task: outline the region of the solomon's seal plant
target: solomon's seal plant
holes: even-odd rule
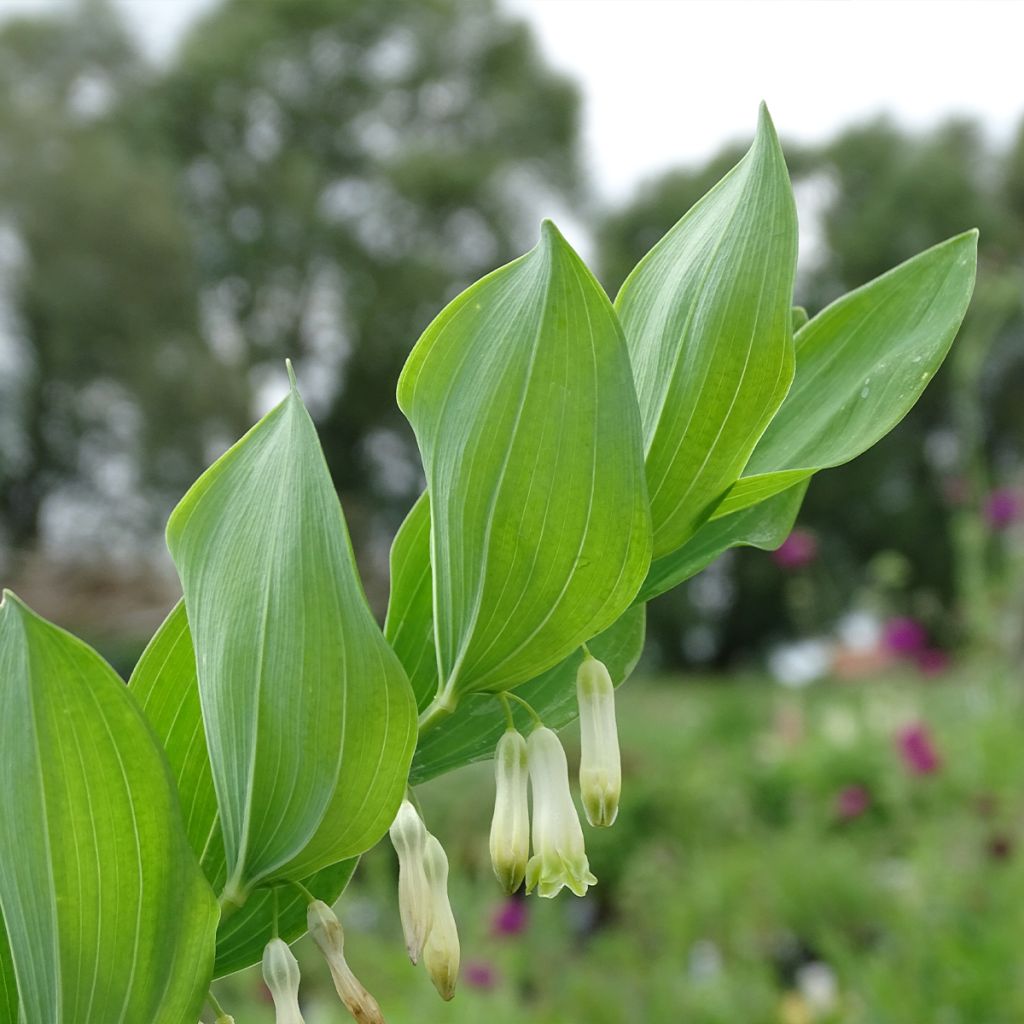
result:
[[[622,789],[613,696],[641,654],[645,602],[696,574],[730,546],[777,547],[788,534],[813,474],[852,459],[884,436],[912,406],[948,351],[968,305],[975,273],[975,232],[943,241],[809,318],[792,307],[798,230],[790,184],[773,126],[764,110],[751,151],[639,262],[613,304],[578,255],[548,222],[535,249],[476,283],[444,309],[411,351],[397,390],[422,452],[426,487],[393,541],[390,603],[382,633],[367,606],[337,495],[297,386],[197,481],[171,515],[166,537],[185,595],[150,641],[126,688],[98,654],[5,593],[0,613],[0,1020],[30,1024],[168,1024],[230,1018],[210,990],[211,980],[261,961],[281,1022],[300,1022],[300,969],[287,945],[308,929],[329,966],[341,999],[358,1020],[381,1020],[380,1010],[346,963],[342,927],[331,910],[365,852],[388,832],[398,854],[400,916],[410,959],[422,962],[443,998],[454,994],[460,944],[447,891],[448,861],[417,806],[415,786],[473,761],[495,757],[496,798],[489,845],[499,885],[551,895],[596,884],[558,730],[581,716],[581,801],[591,827],[613,824]]]

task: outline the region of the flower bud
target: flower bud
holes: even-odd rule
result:
[[[390,836],[399,860],[399,903],[401,918],[408,954],[413,964],[418,962],[431,927],[431,899],[424,868],[424,850],[427,833],[421,818],[412,803],[406,799],[402,803],[397,815],[390,829]]]
[[[440,842],[428,832],[425,850],[425,866],[432,903],[432,926],[423,952],[425,966],[439,994],[446,1001],[453,997],[458,977],[460,961],[460,948],[457,929],[447,893],[448,861]]]
[[[308,928],[312,937],[325,956],[338,994],[346,1007],[359,1024],[384,1024],[384,1019],[377,1002],[358,980],[349,967],[344,956],[344,933],[340,922],[329,906],[317,899],[309,905],[307,915]]]
[[[598,881],[589,870],[582,830],[570,792],[566,757],[556,733],[545,727],[538,727],[531,733],[527,744],[529,773],[533,799],[532,840],[534,854],[527,865],[526,882],[528,893],[537,887],[540,897],[553,897],[566,885],[578,896],[584,896],[588,887]]]
[[[579,667],[577,674],[577,695],[580,721],[581,757],[579,774],[582,800],[589,823],[595,827],[611,826],[617,816],[621,789],[621,766],[615,714],[614,686],[606,667],[602,662],[588,655]]]
[[[264,980],[273,998],[276,1010],[276,1024],[305,1024],[297,1001],[300,981],[299,965],[287,944],[279,938],[273,938],[265,948],[262,965]]]
[[[527,744],[523,736],[513,729],[508,729],[498,742],[494,757],[496,789],[495,804],[490,834],[490,857],[495,874],[507,893],[514,893],[523,882],[529,853],[529,830]]]

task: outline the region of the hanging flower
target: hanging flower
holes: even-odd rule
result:
[[[582,831],[569,788],[567,761],[558,736],[551,730],[541,725],[531,733],[528,742],[528,764],[533,800],[532,841],[534,853],[527,866],[526,881],[528,893],[537,887],[540,897],[552,898],[566,885],[578,896],[584,896],[588,887],[597,881],[589,869]]]
[[[399,908],[408,954],[413,964],[418,962],[431,927],[431,901],[424,865],[424,853],[427,833],[422,820],[411,802],[405,798],[390,829],[390,837],[399,859]]]
[[[493,870],[506,892],[510,894],[516,891],[523,881],[529,856],[529,825],[527,747],[524,737],[517,731],[509,728],[499,740],[495,753],[495,778],[496,786],[495,805],[490,834],[490,853]]]
[[[275,1004],[277,1024],[304,1024],[298,1001],[300,978],[299,965],[287,944],[279,938],[273,938],[265,948],[262,965],[263,977]]]
[[[452,999],[458,978],[460,959],[460,948],[457,928],[447,893],[448,861],[440,842],[431,834],[427,832],[424,861],[432,908],[432,924],[423,952],[424,964],[438,992],[446,1001]]]
[[[330,907],[318,899],[309,905],[307,915],[308,931],[325,956],[338,994],[345,1006],[359,1024],[384,1024],[384,1019],[377,1002],[353,974],[344,956],[344,933],[340,922]]]
[[[581,736],[581,758],[579,774],[582,800],[589,823],[595,827],[606,827],[612,824],[617,816],[621,789],[621,774],[620,755],[616,725],[614,685],[605,665],[588,654],[577,671],[577,691]]]

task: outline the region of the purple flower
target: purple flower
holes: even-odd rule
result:
[[[865,786],[858,784],[853,784],[845,787],[838,793],[835,802],[835,808],[836,814],[841,820],[846,821],[852,820],[862,815],[870,808],[872,800],[870,792]]]
[[[914,656],[924,649],[927,643],[927,633],[924,626],[917,620],[907,617],[895,617],[886,622],[883,631],[883,643],[886,649],[893,654],[905,657]]]
[[[949,653],[939,648],[927,647],[916,653],[915,659],[918,668],[921,673],[928,676],[940,675],[948,669],[950,662]]]
[[[901,730],[897,737],[897,744],[907,770],[913,775],[927,775],[936,773],[941,766],[941,759],[936,749],[930,732],[924,723],[916,723]]]
[[[1006,529],[1018,520],[1024,510],[1024,504],[1019,493],[1012,488],[996,488],[989,494],[984,507],[985,518],[991,529],[999,531]]]
[[[806,566],[814,562],[818,553],[818,543],[816,535],[805,529],[797,528],[792,531],[786,539],[771,555],[777,566],[785,570],[795,570]]]
[[[473,988],[488,990],[493,989],[497,982],[497,972],[491,964],[483,961],[470,961],[463,967],[463,977],[465,984]]]
[[[512,936],[520,934],[526,928],[528,915],[526,901],[521,899],[511,898],[502,903],[495,913],[492,919],[492,933],[501,936]]]

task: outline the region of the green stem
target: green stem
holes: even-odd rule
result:
[[[516,726],[509,701],[507,692],[502,692],[497,695],[502,704],[506,717],[508,730],[512,731],[516,731]]]
[[[423,736],[442,722],[453,713],[457,705],[446,693],[440,693],[419,717],[419,737]]]
[[[207,1000],[218,1019],[228,1017],[229,1015],[224,1009],[215,996],[212,989],[208,991]]]
[[[535,725],[539,727],[543,726],[543,722],[540,716],[532,706],[527,701],[510,691],[504,691],[501,696],[515,701],[527,710],[533,720]]]

